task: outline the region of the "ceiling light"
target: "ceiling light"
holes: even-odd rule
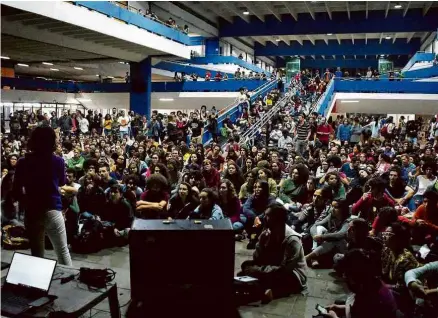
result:
[[[79,67],[74,67],[74,69],[79,70],[83,70],[83,68]]]
[[[19,66],[25,67],[29,67],[29,65],[21,63],[16,64]]]
[[[243,14],[245,15],[249,15],[251,13],[248,11],[244,11]]]
[[[400,4],[395,4],[394,7],[396,9],[401,9],[402,7],[402,5]]]
[[[54,63],[46,62],[42,62],[42,64],[52,66],[53,64]]]
[[[111,79],[115,79],[114,78],[113,76],[107,76],[107,78]]]
[[[1,59],[11,59],[9,57],[5,56],[0,56]]]
[[[381,53],[380,57],[384,57],[386,55],[382,54]]]
[[[332,36],[334,34],[330,33],[327,33],[328,36]]]
[[[386,36],[385,38],[386,40],[390,40],[391,38],[391,36]]]
[[[123,61],[119,61],[120,64],[125,64],[125,62]]]
[[[357,100],[343,100],[340,102],[345,103],[359,103],[359,101]]]
[[[97,74],[96,73],[96,77],[99,77],[101,75]]]
[[[83,102],[91,102],[92,100],[91,99],[83,98],[76,98],[78,101]]]
[[[59,69],[55,68],[50,68],[51,71],[59,71]]]
[[[275,41],[278,42],[281,40],[278,38],[276,38]]]
[[[174,101],[174,98],[159,98],[159,101],[164,101],[165,102],[170,101]]]

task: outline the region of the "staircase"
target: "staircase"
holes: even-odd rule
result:
[[[218,120],[218,129],[223,128],[223,122],[226,118],[229,115],[232,122],[236,122],[241,115],[243,111],[243,107],[249,103],[247,102],[240,103],[236,101],[228,106],[220,110]],[[274,81],[269,81],[265,83],[259,87],[251,93],[250,101],[254,102],[258,96],[263,96],[276,87],[277,87],[279,80],[272,80]],[[204,129],[204,133],[202,137],[202,141],[204,145],[210,143],[212,139],[210,132]]]

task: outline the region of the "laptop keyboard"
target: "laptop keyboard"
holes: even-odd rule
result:
[[[2,311],[4,310],[7,312],[12,312],[10,313],[18,312],[18,313],[22,312],[27,309],[28,305],[30,301],[24,297],[18,296],[12,293],[8,292],[3,292],[2,290],[1,301],[1,305]]]

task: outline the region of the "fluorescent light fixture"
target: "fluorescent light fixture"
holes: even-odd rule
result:
[[[164,101],[165,102],[170,101],[174,101],[174,98],[159,98],[159,101]]]
[[[91,102],[92,100],[91,99],[83,98],[76,98],[78,101],[83,102]]]
[[[343,100],[340,102],[345,103],[359,103],[359,101],[357,100]]]
[[[332,36],[334,34],[330,33],[327,33],[328,36]]]
[[[125,64],[125,62],[123,61],[119,61],[120,64]]]
[[[276,38],[275,41],[278,42],[281,40],[278,38]]]
[[[55,68],[50,68],[51,71],[59,71],[59,69]]]
[[[79,67],[74,67],[74,69],[79,70],[83,70],[83,68]]]
[[[387,40],[391,39],[391,36],[386,36],[385,39]]]
[[[55,64],[48,62],[42,62],[42,64],[52,66]]]
[[[18,63],[16,64],[19,66],[26,67],[30,67],[29,66],[28,64]]]
[[[244,11],[243,14],[245,15],[249,15],[251,13],[248,11]]]
[[[402,7],[402,5],[400,4],[395,4],[394,7],[396,9],[401,9]]]
[[[381,53],[380,57],[384,57],[386,55],[382,54]]]
[[[10,59],[10,57],[4,56],[0,56],[1,59]]]
[[[96,73],[96,77],[99,77],[101,75],[97,74]]]
[[[113,76],[107,76],[107,78],[111,79],[115,79],[114,78]]]

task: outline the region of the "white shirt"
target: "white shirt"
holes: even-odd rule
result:
[[[82,133],[87,133],[89,128],[89,123],[87,119],[85,118],[83,118],[79,120],[79,128]]]
[[[130,120],[130,117],[125,115],[126,116],[120,116],[118,119],[118,121],[120,125],[120,131],[123,132],[128,132],[129,128],[128,122],[129,124]]]

